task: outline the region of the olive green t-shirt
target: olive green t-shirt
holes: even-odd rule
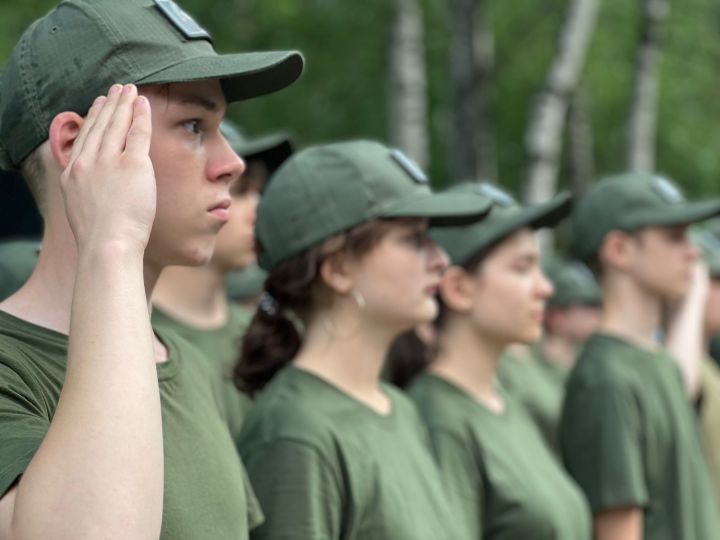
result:
[[[246,420],[238,446],[266,518],[265,523],[251,533],[253,540],[264,539],[332,540],[339,539],[370,540],[462,540],[469,537],[458,529],[458,520],[451,512],[429,449],[426,433],[412,403],[395,388],[382,383],[382,389],[391,400],[392,408],[388,415],[381,415],[316,375],[289,365],[276,375],[257,400]]]
[[[544,359],[538,347],[533,347],[530,354],[526,357],[520,357],[509,355],[504,355],[500,363],[499,378],[501,383],[511,396],[521,403],[537,426],[546,442],[557,456],[559,452],[557,437],[557,432],[565,389],[565,383],[570,370]]]
[[[562,457],[567,469],[583,489],[594,512],[627,506],[642,508],[644,515],[644,539],[716,540],[720,537],[720,522],[697,430],[696,419],[684,392],[679,369],[666,351],[643,349],[619,338],[596,333],[587,342],[568,380],[559,433]]]
[[[710,471],[717,502],[720,502],[720,369],[712,359],[708,358],[701,363],[700,384],[702,398],[699,413],[699,425],[703,447]]]
[[[174,334],[160,334],[169,351],[169,361],[157,365],[162,411],[164,450],[164,497],[161,540],[194,540],[202,538],[248,539],[248,529],[262,521],[262,516],[224,421],[218,410],[213,383],[208,375],[209,369],[201,366],[206,360],[193,346]],[[5,493],[24,472],[47,432],[56,407],[65,376],[68,340],[67,336],[0,312],[0,448],[0,493]]]
[[[232,372],[240,351],[240,341],[246,330],[251,317],[250,313],[241,307],[231,303],[227,322],[222,328],[207,330],[198,328],[188,325],[173,318],[157,307],[153,307],[152,322],[154,328],[172,330],[194,345],[198,349],[210,360],[211,373],[220,380],[220,407],[234,439],[240,432],[244,419],[252,405],[251,399],[246,395],[238,391],[233,382]]]
[[[409,391],[428,427],[436,458],[453,506],[461,511],[463,524],[471,531],[473,539],[514,540],[589,540],[592,534],[589,509],[580,490],[562,468],[521,406],[500,388],[505,404],[502,413],[493,412],[446,379],[426,373],[416,378]]]

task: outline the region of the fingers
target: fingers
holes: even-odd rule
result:
[[[149,155],[151,136],[151,110],[149,102],[145,96],[139,96],[134,101],[132,120],[125,142],[125,152],[131,154]]]
[[[98,96],[94,102],[84,120],[83,124],[77,137],[74,142],[69,160],[69,164],[73,163],[82,150],[84,145],[85,140],[90,129],[94,123],[100,110],[106,99],[106,96]]]
[[[125,148],[126,139],[134,114],[134,103],[138,94],[137,89],[134,85],[130,84],[124,86],[118,97],[118,101],[113,113],[109,118],[105,131],[100,142],[99,152],[104,155],[111,156],[120,154]]]
[[[123,88],[122,85],[116,84],[111,87],[107,97],[92,126],[90,127],[84,142],[81,152],[89,156],[93,156],[97,155],[103,140],[103,138],[114,114],[121,96]]]

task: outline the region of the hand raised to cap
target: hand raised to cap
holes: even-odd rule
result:
[[[90,109],[74,143],[68,165],[61,175],[61,184],[68,219],[80,251],[86,248],[116,242],[145,252],[156,209],[156,181],[149,154],[151,135],[151,110],[147,98],[138,95],[135,85],[114,85],[106,96],[99,96]]]

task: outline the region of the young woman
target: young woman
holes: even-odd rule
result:
[[[546,446],[537,428],[519,404],[508,396],[496,381],[499,360],[508,346],[515,343],[531,344],[540,338],[544,304],[552,293],[552,287],[540,270],[538,245],[533,233],[536,228],[553,225],[569,212],[570,202],[568,196],[560,196],[541,206],[529,208],[519,207],[511,197],[492,185],[467,183],[450,190],[470,198],[491,197],[496,202],[488,218],[479,226],[450,228],[432,233],[433,237],[449,254],[452,266],[446,271],[440,287],[441,313],[437,326],[436,355],[425,371],[411,382],[410,392],[429,428],[434,450],[452,505],[461,512],[463,524],[476,539],[584,540],[592,537],[589,510],[581,493]]]
[[[486,214],[490,203],[451,195],[432,195],[421,171],[404,156],[377,143],[358,141],[312,148],[293,156],[278,172],[259,203],[256,227],[260,265],[269,272],[260,306],[243,341],[241,359],[236,368],[236,382],[241,390],[253,393],[263,390],[244,426],[237,444],[266,517],[266,523],[252,533],[254,539],[279,538],[426,540],[469,538],[448,504],[419,416],[408,398],[379,380],[385,356],[392,340],[403,331],[433,319],[438,311],[435,297],[448,258],[427,236],[428,221],[440,225],[476,221]]]

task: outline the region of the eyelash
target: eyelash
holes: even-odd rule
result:
[[[424,231],[416,231],[406,237],[407,242],[417,249],[423,249],[429,244],[430,240],[426,232]]]

